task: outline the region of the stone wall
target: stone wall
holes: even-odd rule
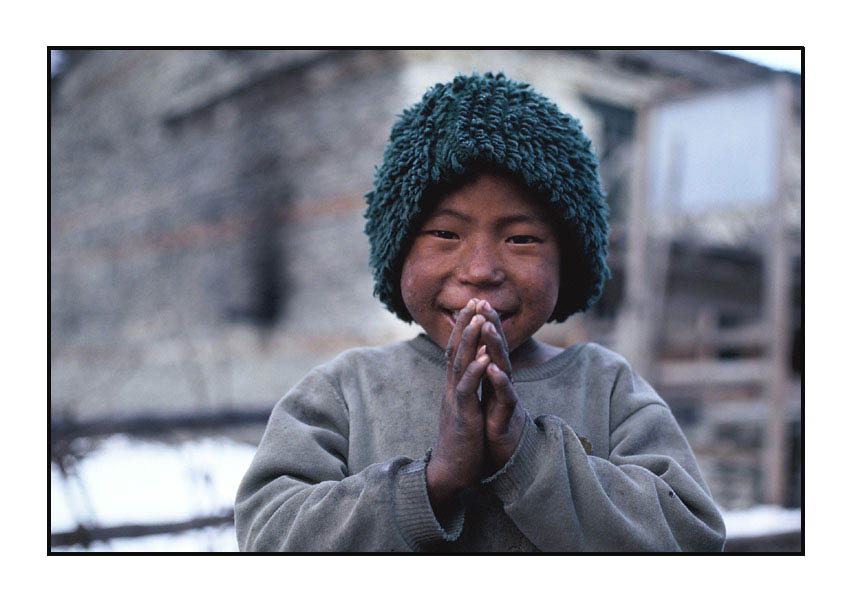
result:
[[[367,241],[362,232],[363,193],[368,189],[397,105],[397,59],[392,53],[285,51],[275,56],[234,56],[222,51],[94,51],[56,85],[52,100],[51,181],[51,377],[53,410],[85,416],[179,407],[273,402],[308,369],[346,346],[396,338],[397,325],[371,296]],[[213,86],[207,80],[229,69],[240,74]]]

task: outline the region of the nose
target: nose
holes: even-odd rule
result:
[[[459,264],[456,269],[458,280],[463,284],[473,286],[477,288],[490,288],[500,286],[505,281],[505,274],[499,253],[493,246],[484,241],[470,241],[459,259]]]

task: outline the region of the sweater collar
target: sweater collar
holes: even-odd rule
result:
[[[535,366],[521,368],[514,371],[513,382],[537,381],[551,377],[559,373],[567,366],[584,344],[577,343],[572,345],[559,354],[543,363]],[[445,368],[445,351],[426,335],[422,333],[407,343],[432,363]]]

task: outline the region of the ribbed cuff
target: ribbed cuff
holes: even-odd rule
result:
[[[430,545],[458,540],[462,530],[465,516],[465,505],[460,504],[448,512],[444,526],[439,523],[432,509],[428,495],[425,471],[430,455],[430,449],[424,459],[413,461],[399,470],[397,477],[395,497],[395,505],[396,519],[401,532],[413,550],[420,550]]]
[[[503,503],[508,504],[517,499],[531,485],[536,473],[534,462],[538,457],[543,446],[545,437],[535,424],[530,415],[526,412],[526,419],[521,438],[516,450],[501,469],[491,476],[483,480],[482,484],[491,488]]]

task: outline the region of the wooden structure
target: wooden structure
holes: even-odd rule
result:
[[[790,350],[793,330],[792,259],[799,251],[786,220],[789,206],[797,202],[787,182],[796,175],[788,173],[793,142],[793,91],[787,77],[777,76],[774,82],[776,145],[772,187],[761,218],[764,237],[756,253],[761,273],[756,312],[740,325],[723,326],[719,310],[708,302],[698,308],[692,328],[678,329],[669,320],[666,296],[670,286],[673,247],[677,243],[689,244],[675,228],[664,231],[657,227],[658,209],[649,203],[648,164],[650,125],[656,107],[651,103],[639,109],[625,252],[625,281],[623,305],[616,322],[615,345],[662,392],[677,392],[673,397],[697,399],[706,407],[704,414],[722,419],[725,413],[746,421],[757,420],[760,424],[760,449],[761,499],[771,504],[784,504],[787,497],[789,457],[789,421],[799,420],[800,388],[790,376]],[[671,165],[664,186],[668,222],[675,223],[681,180],[680,154]]]

